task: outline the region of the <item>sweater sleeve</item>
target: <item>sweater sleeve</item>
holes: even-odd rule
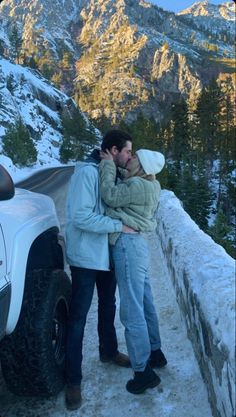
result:
[[[116,167],[113,161],[107,160],[102,160],[99,165],[100,183],[101,194],[102,198],[107,205],[114,208],[125,207],[129,206],[132,202],[138,202],[140,198],[139,194],[139,190],[136,185],[133,181],[125,181],[115,185],[116,175]]]
[[[111,218],[102,214],[98,214],[96,209],[98,202],[97,203],[98,193],[98,173],[96,168],[87,166],[85,170],[82,168],[72,181],[70,188],[68,203],[67,204],[71,219],[75,226],[84,231],[99,233],[107,233],[118,232],[122,230],[122,223],[118,220],[111,219]]]

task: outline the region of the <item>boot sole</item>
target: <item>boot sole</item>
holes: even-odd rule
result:
[[[161,380],[158,376],[157,378],[147,384],[141,388],[136,390],[130,389],[129,389],[127,385],[128,385],[127,383],[126,387],[127,391],[133,394],[140,394],[144,393],[146,389],[150,388],[154,388],[160,384]]]

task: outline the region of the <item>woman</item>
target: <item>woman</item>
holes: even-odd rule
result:
[[[164,156],[160,153],[140,148],[128,163],[126,167],[128,173],[124,181],[116,184],[116,167],[114,163],[112,154],[108,151],[101,153],[102,160],[99,168],[101,184],[101,197],[107,205],[106,214],[112,218],[121,220],[123,224],[132,228],[133,232],[127,233],[114,233],[110,235],[111,252],[120,295],[120,319],[125,328],[125,335],[127,348],[134,374],[134,378],[127,382],[126,388],[130,393],[140,394],[148,388],[152,388],[160,384],[160,379],[151,367],[164,367],[167,362],[165,357],[161,350],[158,321],[148,276],[149,256],[147,243],[141,232],[153,231],[156,227],[155,212],[159,201],[160,191],[160,185],[154,175],[161,171],[164,165]]]

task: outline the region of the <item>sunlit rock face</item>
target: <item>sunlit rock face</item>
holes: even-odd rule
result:
[[[45,62],[52,68],[54,74],[63,74],[58,82],[61,89],[69,95],[75,94],[76,98],[81,109],[94,119],[104,115],[114,122],[123,119],[131,122],[140,112],[159,121],[166,115],[172,102],[180,96],[190,100],[197,97],[202,87],[212,78],[231,71],[233,63],[234,17],[233,3],[229,2],[224,3],[220,6],[213,5],[206,1],[196,3],[191,7],[177,14],[168,12],[143,0],[59,0],[52,2],[48,0],[34,0],[30,2],[23,0],[4,0],[0,6],[2,25],[2,37],[0,31],[0,39],[4,40],[5,52],[11,55],[11,44],[9,38],[12,26],[16,23],[23,39],[23,47],[29,56],[38,58],[42,69]],[[69,55],[69,61],[65,64],[65,53]]]

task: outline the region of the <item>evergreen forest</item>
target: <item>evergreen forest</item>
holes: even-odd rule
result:
[[[202,230],[211,235],[214,240],[225,248],[232,257],[236,258],[235,219],[236,212],[235,189],[236,178],[235,157],[235,132],[234,91],[231,77],[226,74],[220,80],[212,79],[209,84],[204,87],[196,100],[191,99],[185,100],[182,96],[176,101],[171,104],[168,115],[160,124],[139,112],[137,119],[128,124],[122,120],[113,125],[109,119],[104,116],[93,121],[94,125],[104,134],[109,128],[117,127],[130,133],[134,140],[133,146],[134,151],[139,148],[147,148],[163,152],[166,159],[166,166],[159,178],[162,188],[172,190],[181,201],[185,210],[199,226]],[[74,71],[70,54],[66,52],[61,52],[60,61],[56,65],[51,55],[50,49],[40,57],[33,53],[22,55],[22,39],[15,26],[11,35],[11,40],[14,62],[39,69],[42,74],[60,88],[66,85],[69,81],[69,73]],[[97,142],[97,136],[94,128],[89,125],[78,110],[71,118],[62,118],[62,125],[63,141],[60,148],[60,158],[63,163],[82,158]],[[21,120],[18,120],[16,126],[8,128],[4,141],[4,152],[12,158],[13,162],[22,166],[34,163],[37,157],[35,146]],[[9,77],[8,86],[9,92],[11,88]]]
[[[184,208],[201,229],[212,236],[215,241],[224,247],[229,254],[235,258],[235,216],[236,212],[235,189],[236,176],[235,163],[235,121],[233,101],[233,87],[231,78],[226,77],[219,82],[214,79],[202,89],[201,93],[195,102],[190,103],[182,98],[172,104],[169,117],[161,124],[156,123],[154,119],[148,119],[143,114],[139,114],[136,120],[129,124],[121,122],[116,126],[132,134],[134,151],[139,148],[148,148],[162,152],[166,158],[166,164],[165,168],[158,178],[163,188],[172,190],[182,202]],[[114,126],[103,116],[97,123],[97,127],[104,133],[108,129]]]

